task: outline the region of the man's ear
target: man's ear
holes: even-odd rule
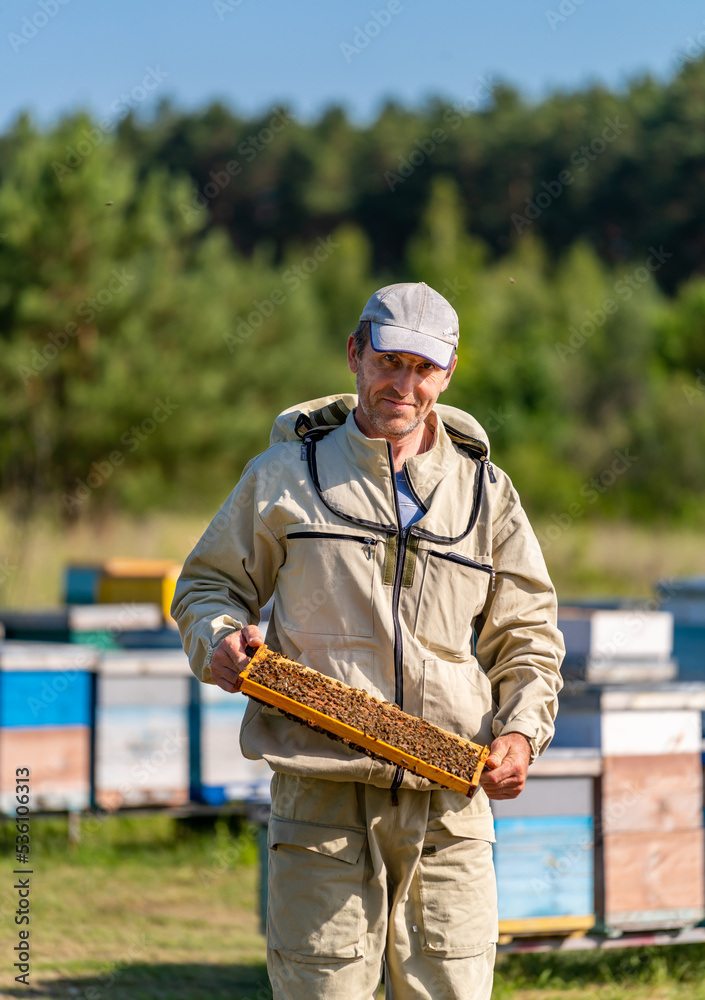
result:
[[[349,369],[353,374],[357,374],[359,362],[354,334],[351,334],[348,340],[347,349]]]

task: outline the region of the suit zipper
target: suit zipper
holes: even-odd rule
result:
[[[373,547],[378,544],[378,539],[369,536],[353,535],[347,533],[310,531],[295,531],[287,535],[287,539],[296,538],[307,538],[330,539],[353,541],[357,542],[363,545],[367,560],[371,559]]]
[[[394,630],[395,703],[403,710],[403,644],[399,614],[399,604],[409,528],[402,528],[401,518],[396,488],[393,458],[391,443],[387,443],[392,481],[392,488],[398,531],[398,540],[395,573],[392,595],[392,615]],[[397,791],[403,779],[403,769],[398,765],[391,785],[392,805],[398,805]]]
[[[429,550],[429,555],[459,564],[468,566],[475,569],[488,573],[491,580],[491,589],[494,593],[496,586],[496,572],[494,567],[488,564],[484,564],[459,555],[451,552],[445,553]]]
[[[486,447],[466,447],[470,458],[478,463],[477,483],[469,522],[464,531],[455,537],[440,537],[417,526],[413,536],[443,544],[455,544],[465,538],[474,528],[478,518],[484,490],[485,473],[488,472],[491,482],[495,482],[496,478],[489,462],[485,462]],[[398,526],[369,521],[347,514],[328,500],[323,491],[319,480],[316,453],[316,436],[307,437],[302,448],[302,458],[306,459],[312,483],[320,500],[336,517],[361,527],[392,534],[398,533]],[[422,508],[426,511],[426,506],[422,504]]]

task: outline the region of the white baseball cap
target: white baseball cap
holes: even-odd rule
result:
[[[448,369],[459,338],[459,320],[456,312],[447,300],[424,282],[414,283],[399,283],[383,287],[374,293],[368,301],[360,317],[360,321],[369,321],[371,346],[378,352],[412,353],[425,358],[441,368]]]

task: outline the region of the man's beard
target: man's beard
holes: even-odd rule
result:
[[[356,385],[359,404],[371,425],[385,438],[403,438],[413,433],[425,419],[426,414],[420,413],[417,408],[407,417],[410,421],[408,425],[400,424],[405,418],[400,415],[395,417],[385,413],[380,402],[376,402],[370,398],[370,391],[362,371],[359,368],[356,377]]]

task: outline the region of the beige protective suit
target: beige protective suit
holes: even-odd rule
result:
[[[208,683],[212,651],[228,632],[259,621],[261,607],[275,595],[267,643],[284,654],[475,742],[488,743],[503,733],[519,732],[531,742],[533,760],[552,739],[564,647],[556,625],[556,600],[541,551],[508,476],[489,464],[489,448],[482,428],[462,410],[436,405],[434,446],[405,462],[406,477],[426,514],[406,531],[400,528],[390,444],[361,434],[350,412],[358,400],[352,394],[316,400],[284,412],[275,425],[270,448],[247,465],[242,478],[184,564],[172,606],[194,674]],[[388,975],[396,998],[489,997],[497,927],[490,843],[495,838],[487,797],[481,789],[471,801],[383,762],[372,760],[251,701],[242,726],[241,745],[246,757],[266,759],[274,771],[270,849],[269,967],[276,997],[365,999],[374,996],[386,942]]]

